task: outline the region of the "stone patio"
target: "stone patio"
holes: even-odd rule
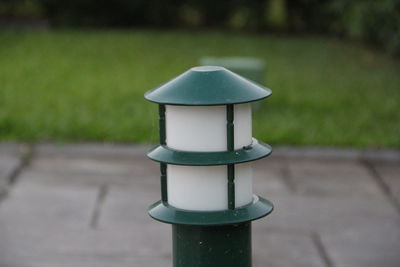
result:
[[[160,198],[158,165],[145,157],[146,146],[101,145],[97,144],[67,145],[46,144],[33,146],[18,144],[0,144],[0,267],[38,267],[147,266],[152,267],[171,266],[171,231],[169,226],[150,219],[147,214],[147,206]],[[269,199],[276,205],[272,216],[254,222],[253,235],[254,267],[324,266],[329,267],[400,267],[400,152],[395,150],[375,151],[370,150],[294,148],[277,147],[271,157],[255,162],[254,192]]]

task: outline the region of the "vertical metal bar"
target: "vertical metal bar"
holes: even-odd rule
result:
[[[233,104],[229,104],[228,106],[227,104],[227,150],[230,151],[234,151],[234,108]],[[235,175],[235,168],[234,164],[228,164],[227,167],[228,185],[227,183],[228,189],[228,208],[231,209],[235,209],[235,185],[234,181]]]
[[[164,204],[167,204],[168,200],[167,187],[167,164],[163,163],[160,163],[160,173],[161,193],[161,199]],[[159,106],[159,126],[160,144],[162,145],[166,145],[166,127],[165,110],[165,105],[161,104]]]
[[[167,164],[163,163],[160,163],[160,170],[161,174],[160,178],[161,186],[161,199],[164,204],[167,204],[168,202],[167,184]]]
[[[162,145],[166,145],[166,129],[165,112],[165,105],[161,104],[159,106],[159,126],[160,144]]]
[[[234,149],[234,108],[233,104],[229,104],[231,105],[227,105],[227,150],[229,151],[233,151]]]
[[[227,166],[228,174],[228,208],[232,210],[235,209],[235,185],[234,181],[235,173],[235,168],[234,164],[230,164]]]

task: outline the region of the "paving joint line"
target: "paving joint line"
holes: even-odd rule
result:
[[[394,207],[399,215],[400,215],[400,203],[398,202],[397,201],[390,188],[384,180],[379,172],[375,167],[373,163],[368,160],[364,159],[360,159],[361,164],[364,166],[373,178],[388,200]]]
[[[20,161],[18,165],[11,173],[8,178],[8,183],[9,185],[13,185],[17,182],[18,178],[24,169],[28,167],[30,165],[31,161],[33,158],[35,153],[34,152],[34,144],[29,144],[23,149],[27,149],[26,150],[21,157]]]
[[[396,211],[400,214],[400,203],[398,203],[390,188],[383,179],[381,175],[375,167],[373,163],[368,160],[364,159],[359,160],[363,166],[364,165],[375,181],[384,194],[388,199],[391,204],[395,207]]]
[[[1,189],[0,192],[0,203],[6,198],[7,194],[7,189]]]
[[[101,211],[105,200],[108,193],[109,189],[107,185],[101,185],[99,188],[98,193],[96,199],[95,205],[90,221],[89,225],[91,229],[97,229],[99,224],[99,220],[101,215]]]
[[[322,242],[320,235],[316,232],[312,232],[314,233],[311,233],[311,238],[313,242],[317,249],[318,253],[323,261],[326,267],[333,267],[333,263],[331,259],[328,254],[326,249]]]
[[[0,202],[4,200],[7,196],[11,187],[17,182],[18,178],[24,169],[28,167],[30,165],[31,161],[34,156],[34,144],[27,144],[23,146],[24,151],[23,151],[21,156],[17,165],[9,174],[7,178],[7,183],[5,187],[5,188],[0,191]]]
[[[280,169],[280,173],[283,181],[284,183],[291,193],[293,193],[297,191],[296,185],[294,181],[293,182],[293,177],[290,170],[288,160],[287,158],[282,158],[283,164],[283,165]]]

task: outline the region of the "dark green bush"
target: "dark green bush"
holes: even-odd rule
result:
[[[38,0],[0,0],[0,19],[6,19],[10,20],[15,19],[36,19],[41,18],[43,14],[42,6]]]
[[[394,0],[382,0],[380,1],[371,1],[371,4],[365,12],[365,14],[363,17],[362,30],[362,34],[365,40],[369,41],[384,47],[391,53],[400,54],[400,1]]]
[[[232,27],[248,31],[264,31],[272,29],[287,30],[293,32],[308,32],[330,34],[334,34],[355,39],[364,40],[382,47],[394,54],[400,54],[400,0],[237,0],[113,0],[70,0],[66,1],[54,0],[0,0],[0,18],[19,17],[41,17],[49,20],[51,24],[65,26],[118,27],[130,27],[134,26],[147,27],[190,27],[227,28]],[[283,6],[280,16],[282,25],[267,24],[272,20],[266,16],[274,16],[274,6]]]
[[[67,1],[49,0],[40,0],[46,11],[46,16],[50,19],[53,24],[60,25],[85,26],[119,27],[142,26],[156,26],[169,27],[176,26],[179,21],[179,8],[184,0],[172,0],[168,1],[158,0],[116,0],[112,1],[104,0],[71,0]]]
[[[290,30],[294,31],[317,32],[332,33],[337,34],[355,39],[359,39],[382,46],[389,52],[393,54],[400,54],[400,0],[334,0],[295,0],[297,1],[286,0],[287,23]]]
[[[337,33],[355,39],[360,39],[383,47],[389,52],[393,54],[400,54],[400,0],[382,0],[378,1],[372,0],[356,0],[352,1],[340,0],[333,0],[329,7],[335,18],[331,22],[331,32]]]

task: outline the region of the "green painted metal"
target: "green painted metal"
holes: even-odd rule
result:
[[[242,223],[255,220],[263,217],[271,213],[273,209],[273,204],[269,201],[263,198],[256,196],[254,196],[253,202],[247,205],[231,210],[230,209],[218,211],[195,211],[179,209],[159,201],[150,206],[148,212],[151,217],[162,222],[172,224],[206,226],[225,225]]]
[[[210,66],[205,66],[201,67],[194,67],[166,83],[146,93],[144,97],[150,101],[162,104],[177,105],[190,105],[201,106],[234,104],[250,102],[260,100],[271,95],[271,90],[238,75],[222,67]]]
[[[234,181],[235,175],[235,166],[232,164],[228,164],[227,167],[227,173],[228,181],[227,185],[228,199],[228,208],[232,210],[235,209],[235,185]],[[227,148],[230,152],[234,151],[234,106],[233,104],[229,104],[228,106],[227,104]]]
[[[251,267],[252,260],[251,249],[251,222],[246,223],[222,226],[195,226],[173,225],[173,267]]]
[[[164,204],[168,203],[167,183],[167,164],[163,163],[160,163],[160,169],[161,177],[160,175],[161,189],[161,199]]]
[[[235,208],[235,185],[234,181],[235,175],[235,165],[233,164],[228,164],[227,167],[228,186],[228,207],[230,210],[234,210]]]
[[[256,82],[260,84],[264,84],[265,80],[266,66],[264,61],[258,58],[242,57],[205,57],[200,60],[200,65],[207,66],[211,65],[216,66],[221,66],[226,68],[244,77]]]
[[[165,110],[166,110],[165,105],[160,104],[159,107],[159,126],[160,144],[162,145],[166,145],[166,127]]]
[[[253,139],[252,145],[239,150],[215,152],[192,152],[176,150],[170,148],[166,146],[158,146],[149,151],[147,155],[149,158],[155,161],[160,162],[177,165],[205,166],[220,165],[225,165],[253,161],[268,156],[272,152],[272,148],[268,145],[261,142],[255,139]]]
[[[163,163],[160,163],[160,174],[161,194],[161,199],[164,203],[168,203],[167,188],[167,164]],[[166,145],[166,128],[165,109],[166,111],[165,105],[160,104],[159,107],[159,126],[160,144],[165,145]]]
[[[230,104],[228,105],[227,106],[227,150],[229,151],[233,151],[234,149],[234,105]]]
[[[157,88],[146,93],[145,98],[153,102],[159,103],[159,117],[160,145],[152,149],[147,155],[151,159],[160,162],[161,200],[155,203],[149,207],[149,215],[159,221],[172,224],[173,230],[173,245],[174,267],[251,267],[251,221],[261,218],[271,213],[273,209],[272,203],[255,195],[251,204],[235,208],[235,164],[256,160],[268,156],[272,151],[270,146],[254,139],[252,144],[234,151],[234,104],[253,102],[267,97],[272,94],[269,89],[236,74],[222,67],[207,66],[193,68]],[[206,106],[211,105],[227,105],[227,151],[215,152],[191,152],[176,150],[168,147],[166,143],[166,120],[165,108],[166,104],[171,105]],[[227,165],[228,209],[217,211],[195,211],[179,209],[168,204],[167,179],[167,164],[200,166]]]

